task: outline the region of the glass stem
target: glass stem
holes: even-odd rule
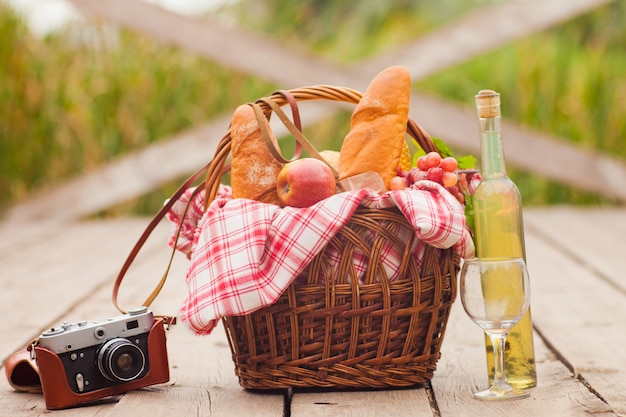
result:
[[[505,345],[508,332],[502,333],[488,333],[493,347],[494,357],[494,374],[493,387],[503,391],[510,390],[511,388],[506,379],[505,370]]]

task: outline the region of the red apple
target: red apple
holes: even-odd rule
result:
[[[336,193],[336,181],[332,170],[323,162],[314,158],[302,158],[285,164],[279,173],[276,180],[278,199],[282,207],[286,206],[299,207],[307,207],[333,195]]]

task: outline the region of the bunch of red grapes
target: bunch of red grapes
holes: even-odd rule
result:
[[[478,171],[474,170],[458,170],[458,161],[453,157],[448,157],[442,158],[440,154],[436,152],[432,152],[421,156],[417,160],[416,167],[412,167],[408,172],[403,171],[399,167],[398,175],[391,180],[390,187],[393,190],[403,189],[421,180],[429,180],[438,183],[446,188],[461,204],[465,204],[466,199],[465,196],[469,191],[468,185],[472,175]]]

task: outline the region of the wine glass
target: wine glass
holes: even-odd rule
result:
[[[495,370],[493,383],[488,389],[475,393],[473,397],[483,400],[500,400],[524,398],[529,396],[529,392],[511,387],[506,380],[504,364],[504,350],[506,339],[510,329],[518,322],[528,309],[530,301],[529,277],[525,262],[520,258],[472,258],[464,261],[460,275],[460,295],[464,309],[472,320],[485,331],[491,340],[493,346]]]

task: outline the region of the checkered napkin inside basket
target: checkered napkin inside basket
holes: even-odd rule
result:
[[[191,203],[187,214],[183,220],[184,208],[190,197],[190,191],[168,212],[168,218],[174,223],[173,230],[182,222],[183,226],[176,248],[187,254],[191,261],[187,276],[188,296],[181,309],[180,317],[198,334],[209,334],[222,317],[249,313],[275,302],[307,265],[350,218],[359,205],[379,209],[397,206],[412,225],[419,241],[439,248],[454,248],[463,257],[471,256],[475,248],[465,224],[464,209],[449,192],[435,182],[421,181],[408,189],[388,192],[382,195],[366,190],[360,190],[341,193],[305,209],[287,207],[283,208],[246,199],[232,199],[229,187],[221,186],[217,197],[204,212],[203,207],[204,195],[200,192]],[[391,267],[400,262],[394,251],[387,251],[385,263]],[[175,245],[175,231],[170,239],[170,245]]]

